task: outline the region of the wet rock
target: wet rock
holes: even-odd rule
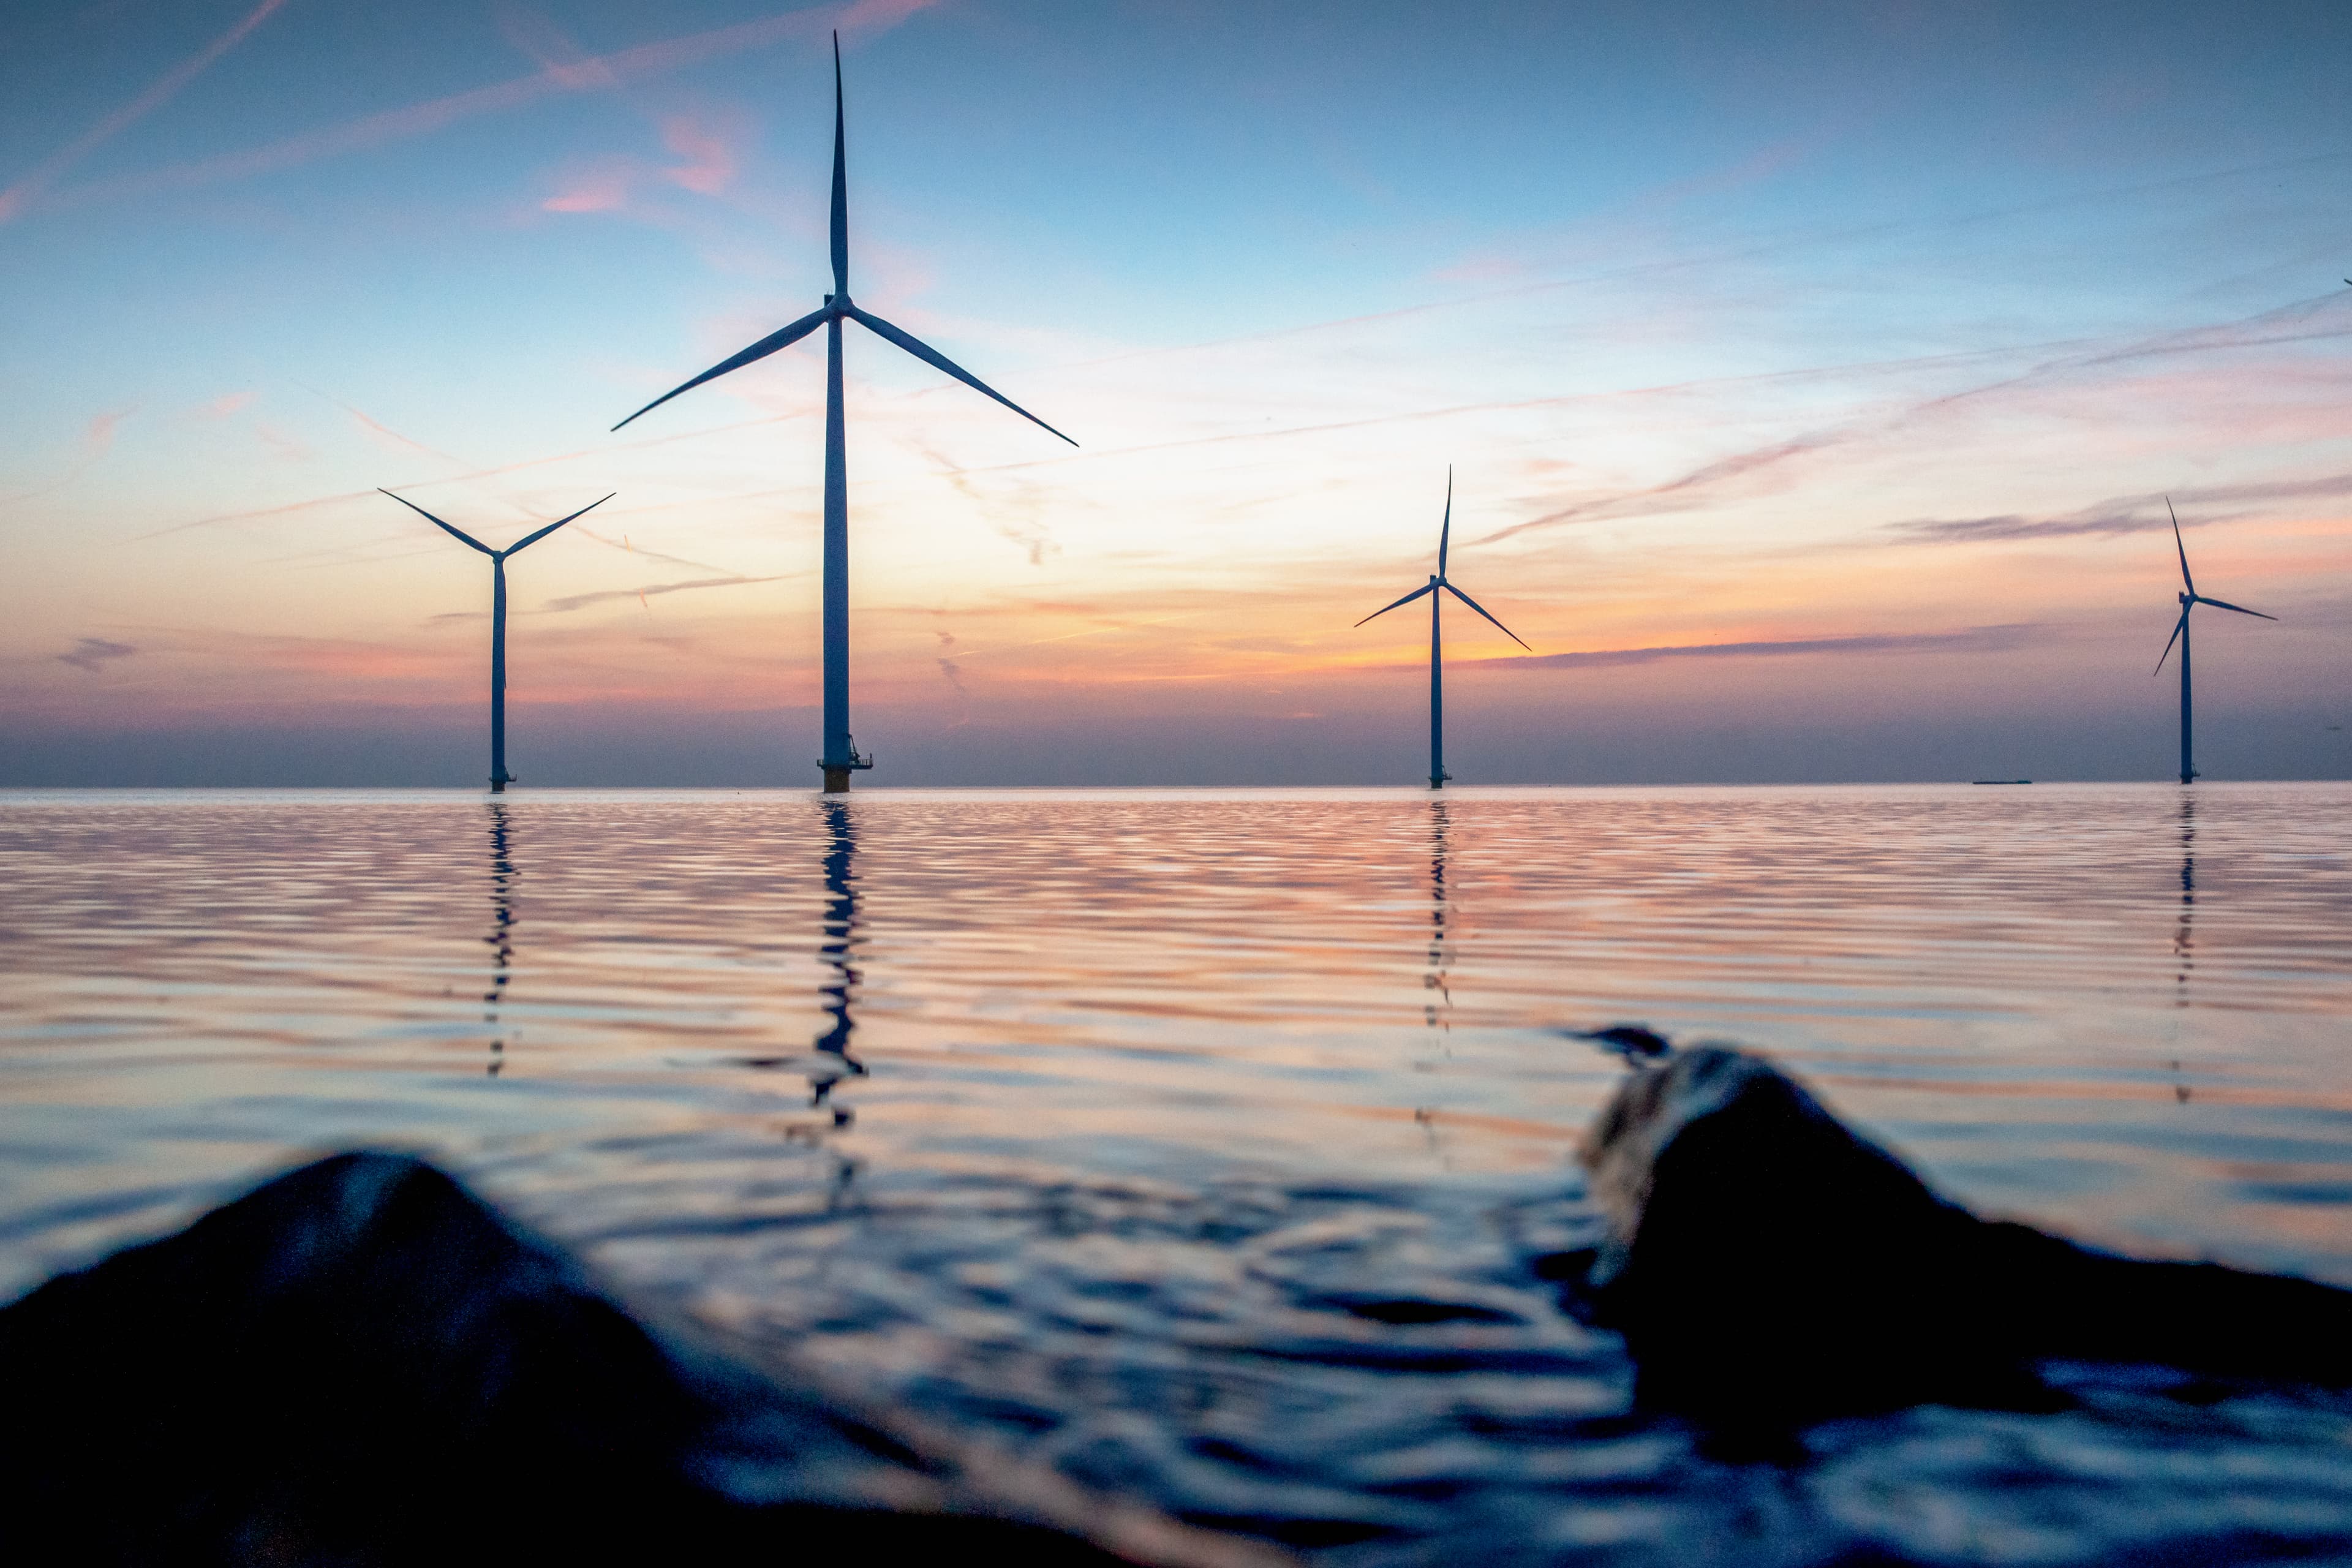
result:
[[[1848,1130],[1803,1087],[1758,1057],[1706,1047],[1633,1073],[1589,1130],[1580,1152],[1610,1237],[1573,1292],[1626,1338],[1644,1404],[1685,1412],[1717,1426],[1773,1426],[1927,1402],[2042,1409],[2059,1403],[2033,1373],[2037,1362],[2152,1363],[2211,1376],[2352,1385],[2352,1291],[2209,1264],[2142,1261],[2077,1245],[2020,1224],[1983,1220],[1937,1194],[1895,1155]]]
[[[0,1312],[0,1540],[13,1562],[351,1564],[702,1561],[864,1552],[886,1562],[982,1554],[1037,1564],[1263,1563],[1267,1556],[1131,1508],[1103,1506],[1048,1477],[987,1464],[772,1378],[698,1342],[681,1324],[657,1328],[616,1305],[567,1257],[514,1226],[442,1172],[411,1158],[354,1152],[309,1164],[203,1217],[183,1232],[51,1281]]]

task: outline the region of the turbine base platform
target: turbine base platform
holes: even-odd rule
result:
[[[489,780],[488,786],[488,793],[495,794],[503,794],[508,780],[500,777],[494,777]]]
[[[820,761],[824,779],[822,794],[845,794],[849,789],[849,774],[854,771],[870,770],[874,764],[872,755],[857,753],[853,745],[848,760],[845,762]]]

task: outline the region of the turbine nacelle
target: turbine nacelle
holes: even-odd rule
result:
[[[1360,626],[1391,610],[1444,589],[1531,653],[1528,644],[1446,578],[1445,570],[1450,539],[1451,470],[1449,467],[1445,509],[1442,524],[1438,570],[1428,577],[1424,586],[1381,608],[1355,625]]]
[[[1076,447],[1074,440],[1002,395],[910,334],[855,305],[847,287],[848,255],[844,111],[837,34],[835,39],[836,108],[830,222],[830,254],[835,287],[818,310],[788,325],[654,400],[613,427],[614,431],[686,391],[787,348],[821,327],[853,320],[889,342],[966,384]]]

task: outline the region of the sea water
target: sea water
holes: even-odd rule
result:
[[[1531,1260],[1594,1238],[1570,1153],[1578,1131],[1627,1069],[1578,1032],[1622,1022],[1766,1050],[1969,1205],[2154,1256],[2209,1257],[2352,1285],[2352,784],[1385,791],[692,792],[0,792],[0,1296],[161,1231],[306,1155],[360,1144],[424,1152],[593,1261],[621,1289],[789,1350],[947,1426],[1200,1521],[1280,1540],[1334,1567],[1425,1562],[1811,1563],[1873,1555],[1957,1564],[2352,1554],[2352,1400],[2272,1392],[2186,1400],[2133,1373],[2067,1372],[2074,1409],[2038,1416],[1934,1408],[1815,1428],[1801,1463],[1733,1463],[1675,1422],[1636,1414],[1620,1342],[1560,1313]]]

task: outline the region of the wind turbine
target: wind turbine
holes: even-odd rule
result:
[[[1449,581],[1445,574],[1450,532],[1451,470],[1449,464],[1444,519],[1442,525],[1437,572],[1429,578],[1427,584],[1355,624],[1360,626],[1379,616],[1426,595],[1432,599],[1431,669],[1431,747],[1430,788],[1441,790],[1448,776],[1443,764],[1443,721],[1441,609],[1443,600],[1436,591],[1442,588],[1509,636],[1524,648],[1529,646]]]
[[[2154,673],[2160,673],[2176,640],[2180,647],[2180,747],[2179,783],[2188,784],[2197,776],[2192,762],[2191,665],[2189,634],[2190,611],[2198,603],[2275,621],[2277,617],[2200,595],[2194,589],[2176,515],[2167,496],[2168,513],[2171,520],[2183,577],[2183,590],[2177,597],[2182,610]]]
[[[828,330],[827,410],[823,542],[823,625],[824,791],[829,794],[847,791],[850,772],[872,767],[872,758],[856,752],[848,722],[848,630],[847,527],[841,323],[849,319],[1075,446],[1076,442],[990,387],[918,339],[853,303],[849,292],[844,118],[838,35],[835,34],[836,109],[832,184],[830,241],[835,287],[823,306],[670,391],[614,426],[614,431],[681,393],[780,351],[823,326]]]
[[[503,550],[491,549],[449,523],[387,490],[379,491],[415,510],[465,544],[490,557],[494,567],[490,701],[491,752],[490,793],[502,793],[512,777],[506,770],[504,757],[504,700],[506,682],[505,634],[507,598],[505,561],[613,497],[609,495],[541,528]]]

